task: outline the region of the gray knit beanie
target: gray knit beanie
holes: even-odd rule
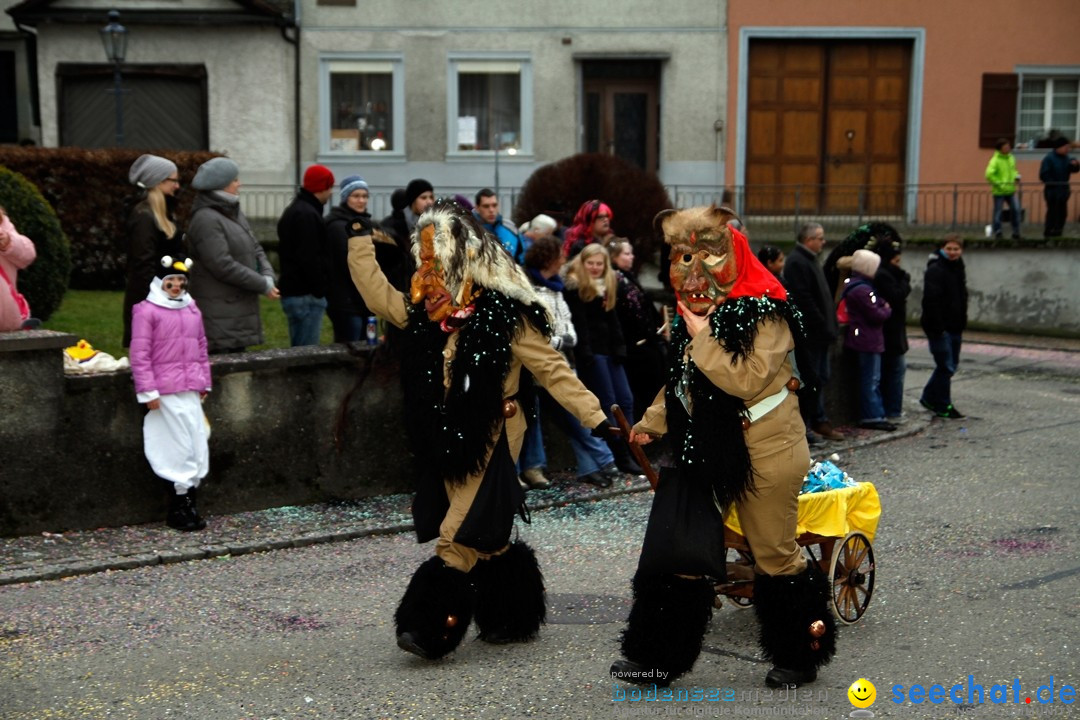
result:
[[[168,177],[177,172],[176,164],[165,158],[150,154],[143,154],[132,165],[129,171],[129,182],[145,189],[153,188],[165,181]]]
[[[238,165],[232,160],[226,157],[215,157],[202,164],[198,169],[190,186],[197,190],[204,191],[221,190],[238,178],[239,172]]]
[[[854,251],[852,263],[852,270],[869,277],[873,277],[877,271],[881,261],[881,257],[877,254],[871,251],[863,249]]]

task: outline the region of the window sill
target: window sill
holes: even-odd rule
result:
[[[490,164],[495,162],[495,156],[492,151],[448,151],[444,158],[447,163],[479,163]],[[527,164],[535,162],[535,154],[519,152],[513,155],[508,155],[504,151],[499,154],[499,162],[510,164]]]
[[[359,162],[365,164],[399,164],[407,162],[405,152],[335,152],[323,151],[318,154],[316,159],[318,163],[337,162]]]

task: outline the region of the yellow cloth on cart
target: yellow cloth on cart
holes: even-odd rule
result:
[[[859,482],[855,486],[822,492],[801,494],[798,499],[797,536],[809,531],[821,536],[842,538],[852,531],[861,531],[872,543],[881,514],[881,505],[875,486],[869,482]],[[738,533],[742,534],[734,504],[725,516],[725,526]]]

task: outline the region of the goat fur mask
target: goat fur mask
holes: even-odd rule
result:
[[[681,210],[664,210],[655,217],[654,225],[670,248],[670,280],[677,297],[694,315],[703,316],[726,300],[745,296],[768,297],[779,300],[786,300],[786,293],[781,285],[751,252],[745,235],[729,226],[728,222],[737,216],[727,207],[714,206],[698,207]]]
[[[440,322],[466,307],[485,289],[497,291],[528,306],[540,301],[527,275],[506,251],[500,242],[481,227],[473,216],[452,200],[440,199],[433,207],[420,216],[412,236],[412,251],[418,268],[412,279],[410,297],[413,304],[423,302],[430,321]]]

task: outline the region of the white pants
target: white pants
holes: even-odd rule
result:
[[[154,473],[161,478],[174,484],[177,494],[186,494],[188,489],[198,486],[209,470],[208,429],[198,392],[188,391],[160,396],[160,409],[148,411],[144,419],[144,451]]]

